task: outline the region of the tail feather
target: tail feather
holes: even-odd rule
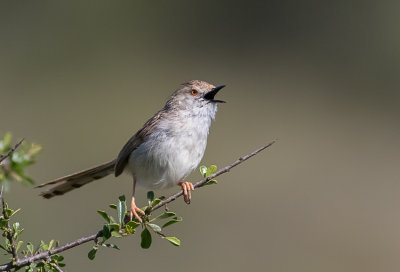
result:
[[[72,190],[80,187],[95,180],[100,179],[114,172],[115,160],[94,167],[69,175],[65,176],[49,182],[38,185],[36,188],[40,188],[51,185],[56,185],[48,190],[40,193],[41,196],[48,199],[58,195],[62,195]]]

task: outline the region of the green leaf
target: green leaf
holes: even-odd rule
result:
[[[3,229],[8,227],[8,225],[9,219],[0,218],[0,228]]]
[[[135,229],[139,226],[140,226],[140,223],[138,223],[134,221],[131,221],[127,223],[126,226],[126,232],[129,234],[133,234],[135,233]]]
[[[207,169],[207,167],[203,165],[202,167],[201,165],[199,169],[201,174],[203,177],[206,177]]]
[[[34,250],[34,247],[32,243],[28,242],[26,248],[27,246],[27,248],[29,252],[29,253],[33,254]]]
[[[117,205],[114,204],[110,204],[109,207],[116,210],[117,209]]]
[[[117,221],[112,217],[114,216],[109,215],[110,221],[113,223],[117,223]]]
[[[151,246],[152,240],[151,234],[147,228],[146,228],[142,231],[141,236],[141,246],[143,249],[147,249]]]
[[[217,180],[213,179],[209,180],[209,181],[205,183],[205,185],[209,185],[218,184]]]
[[[18,241],[18,243],[16,247],[16,251],[18,251],[22,245],[23,243],[23,241]]]
[[[48,250],[48,246],[42,239],[41,241],[40,248],[46,251]]]
[[[9,218],[21,210],[21,209],[14,210],[16,211],[9,209],[4,210],[6,211],[8,218]]]
[[[160,198],[156,198],[152,201],[151,206],[153,207],[158,204],[158,203],[162,201],[162,199]]]
[[[49,251],[52,247],[54,242],[54,240],[51,240],[49,243],[49,247],[48,245]]]
[[[108,244],[110,243],[106,244],[102,244],[102,246],[109,248],[113,248],[119,250],[120,250],[117,245],[113,244]]]
[[[93,246],[93,248],[89,251],[88,256],[89,259],[92,260],[95,258],[98,248],[97,246]]]
[[[178,223],[176,222],[180,222],[184,219],[181,217],[176,217],[174,218],[163,225],[162,228],[164,228],[173,224]]]
[[[172,244],[175,246],[180,246],[181,242],[177,237],[163,237],[166,239]]]
[[[161,219],[164,219],[175,216],[177,215],[173,212],[166,212],[162,214],[151,220],[150,222]]]
[[[208,168],[206,172],[206,176],[208,176],[216,172],[217,171],[217,167],[216,165],[212,165],[209,167]]]
[[[99,210],[96,212],[101,215],[108,223],[110,223],[110,219],[108,215],[105,211]]]
[[[155,232],[161,232],[161,227],[155,224],[149,223],[148,226],[152,228]]]
[[[120,225],[116,223],[109,223],[111,224],[107,224],[109,225],[111,230],[113,231],[117,231],[117,233],[120,229]]]
[[[111,237],[111,227],[108,225],[104,225],[102,231],[103,242]]]
[[[115,231],[112,231],[111,234],[112,237],[120,238],[123,236],[121,234]]]
[[[149,205],[151,205],[151,204],[154,199],[154,192],[152,191],[148,191],[147,193],[147,197]]]
[[[4,137],[3,139],[0,143],[0,150],[1,148],[2,152],[4,152],[8,151],[11,147],[10,147],[12,135],[10,132],[7,132]]]
[[[122,225],[124,224],[124,220],[126,212],[127,209],[125,200],[125,196],[120,196],[119,199],[117,207],[118,221],[119,224]]]
[[[7,216],[8,219],[14,212],[14,210],[7,208],[6,207],[5,212]]]

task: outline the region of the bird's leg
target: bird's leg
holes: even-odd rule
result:
[[[191,196],[191,191],[195,190],[194,189],[194,187],[192,183],[188,182],[179,182],[178,185],[182,188],[184,196],[184,200],[186,204],[190,204]]]
[[[132,221],[133,217],[134,216],[141,224],[142,222],[142,220],[141,217],[137,214],[140,213],[143,215],[145,215],[144,211],[143,211],[135,205],[135,199],[134,197],[135,193],[136,179],[137,178],[133,177],[133,186],[132,195],[131,204],[130,217],[130,221]]]

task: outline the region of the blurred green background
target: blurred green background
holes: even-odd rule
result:
[[[227,86],[218,96],[229,103],[220,106],[212,127],[203,164],[223,166],[275,138],[280,139],[273,147],[218,179],[220,184],[195,191],[191,206],[185,205],[181,199],[169,206],[185,220],[165,231],[182,239],[183,246],[177,248],[160,239],[155,239],[151,250],[141,250],[138,236],[116,241],[122,251],[104,249],[99,251],[94,261],[88,260],[87,253],[92,245],[84,245],[65,253],[68,271],[125,271],[129,270],[220,271],[398,271],[400,243],[399,119],[400,115],[400,1],[370,1],[18,1],[2,1],[0,5],[0,63],[1,135],[7,131],[43,145],[44,149],[28,173],[39,183],[113,159],[127,139],[156,111],[183,81],[198,79]],[[40,199],[38,190],[14,184],[6,197],[12,207],[22,208],[19,218],[25,228],[24,239],[36,242],[55,238],[64,243],[97,231],[103,222],[95,211],[115,202],[120,194],[130,195],[131,183],[128,176],[116,179],[109,177],[52,200]],[[137,194],[139,203],[144,203],[146,191],[140,188]],[[201,178],[198,171],[189,177],[192,182]],[[175,189],[156,193],[166,195],[174,193]]]

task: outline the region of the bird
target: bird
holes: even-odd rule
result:
[[[138,221],[143,222],[140,215],[144,216],[144,211],[137,207],[135,200],[135,191],[136,185],[142,186],[148,189],[163,189],[178,185],[183,190],[184,200],[188,205],[191,200],[191,191],[195,190],[192,183],[185,181],[191,172],[197,168],[205,152],[210,125],[217,112],[217,105],[226,101],[215,99],[216,94],[226,85],[215,86],[202,80],[191,80],[181,85],[170,97],[163,108],[154,114],[125,144],[115,159],[97,166],[38,185],[37,188],[55,185],[47,190],[40,193],[41,196],[47,199],[64,194],[70,191],[114,173],[116,178],[124,172],[128,173],[132,178],[133,182],[129,216],[131,221],[135,217]]]

